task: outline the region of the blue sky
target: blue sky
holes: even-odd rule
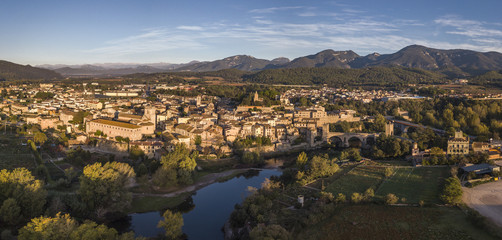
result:
[[[1,0],[0,5],[0,59],[23,64],[71,64],[119,62],[128,63],[149,63],[158,62],[181,63],[193,60],[214,60],[241,54],[267,59],[282,57],[294,58],[319,52],[326,49],[341,50],[352,50],[361,55],[377,52],[382,53],[391,53],[411,44],[418,44],[441,49],[461,48],[482,51],[502,51],[502,1],[496,0],[471,1],[463,0],[410,1],[400,0],[325,1],[267,0],[240,1],[232,0],[195,1],[191,0],[164,1],[152,0],[79,0],[52,1],[32,0]]]

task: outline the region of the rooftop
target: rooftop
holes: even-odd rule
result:
[[[109,125],[126,128],[135,129],[139,128],[141,127],[133,124],[122,122],[109,120],[103,119],[97,119],[91,121],[94,122]]]

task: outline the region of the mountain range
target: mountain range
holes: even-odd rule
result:
[[[54,76],[61,75],[66,77],[83,76],[93,77],[118,76],[136,73],[181,72],[199,72],[216,71],[226,69],[236,69],[244,71],[258,71],[270,69],[310,67],[332,67],[348,69],[355,68],[363,68],[377,66],[397,66],[422,69],[442,73],[453,78],[475,76],[491,71],[498,71],[502,69],[502,54],[497,52],[481,52],[460,49],[448,50],[435,49],[417,45],[411,45],[391,54],[381,54],[375,53],[364,56],[359,55],[351,50],[343,51],[325,50],[315,54],[301,57],[291,60],[282,57],[271,60],[260,59],[245,55],[237,55],[214,61],[199,62],[195,61],[183,64],[156,63],[148,64],[105,64],[83,65],[43,65],[37,66],[55,71]],[[0,69],[0,79],[4,71]]]

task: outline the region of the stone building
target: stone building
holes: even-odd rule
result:
[[[463,136],[463,132],[461,131],[457,131],[454,136],[448,140],[447,154],[450,155],[465,155],[469,153],[469,138]]]

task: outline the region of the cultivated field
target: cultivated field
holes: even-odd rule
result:
[[[11,170],[15,168],[22,167],[32,170],[36,168],[36,164],[33,155],[29,151],[28,146],[22,146],[21,144],[22,140],[14,134],[3,134],[3,131],[0,135],[0,169],[9,169]]]
[[[378,188],[384,178],[384,167],[368,166],[358,166],[347,173],[343,176],[331,183],[326,187],[326,191],[332,193],[336,196],[338,193],[342,193],[349,197],[355,192],[362,193],[367,189],[371,187],[374,189]]]
[[[447,167],[423,167],[415,168],[411,167],[409,168],[397,168],[394,175],[393,175],[382,183],[380,187],[376,190],[375,194],[377,198],[382,198],[390,193],[394,194],[400,198],[406,198],[406,203],[419,203],[420,199],[427,203],[441,203],[439,196],[442,190],[444,178],[448,176],[448,171]]]
[[[489,240],[499,238],[489,235],[487,231],[473,225],[471,221],[464,212],[456,208],[432,207],[403,207],[380,205],[339,205],[335,211],[333,216],[322,222],[308,227],[301,232],[294,235],[296,239],[359,239],[363,240],[372,239],[400,240],[407,239],[440,239],[444,240],[483,239]]]

